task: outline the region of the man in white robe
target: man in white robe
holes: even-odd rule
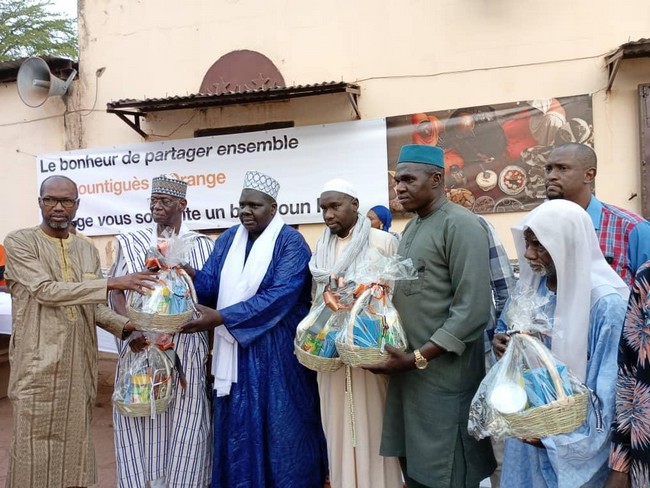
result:
[[[374,374],[361,368],[350,368],[351,382],[350,392],[346,388],[346,366],[334,372],[319,372],[318,377],[322,422],[327,442],[330,482],[331,488],[396,488],[402,486],[401,469],[397,458],[383,457],[379,455],[382,425],[388,381],[387,377]],[[337,179],[326,182],[320,197],[320,206],[326,226],[310,262],[310,269],[316,283],[316,295],[321,294],[332,275],[343,277],[364,261],[367,251],[373,247],[386,257],[395,254],[398,244],[397,239],[389,233],[371,227],[370,220],[358,212],[359,203],[356,190],[348,181]],[[354,405],[356,447],[353,446],[350,404]]]

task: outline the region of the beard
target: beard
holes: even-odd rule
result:
[[[68,228],[70,224],[70,221],[71,220],[67,219],[63,221],[57,221],[47,220],[47,224],[51,229],[60,230]]]
[[[531,269],[534,273],[540,276],[544,276],[548,277],[551,276],[555,276],[556,272],[555,267],[553,263],[545,264],[541,264],[536,262],[532,262],[527,259],[527,262]]]

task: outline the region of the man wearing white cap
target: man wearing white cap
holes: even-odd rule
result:
[[[214,455],[212,487],[268,487],[323,487],[326,471],[326,453],[318,406],[318,395],[315,374],[300,365],[293,353],[293,341],[297,325],[309,310],[310,294],[309,259],[311,253],[303,237],[295,230],[284,224],[277,210],[278,182],[270,176],[251,170],[246,175],[239,203],[241,225],[234,226],[221,235],[210,258],[201,271],[187,270],[193,277],[200,304],[201,318],[185,325],[184,332],[215,329],[214,355],[212,370],[214,377]]]
[[[206,369],[209,350],[207,332],[194,334],[176,334],[172,339],[186,375],[187,385],[183,390],[176,384],[177,392],[170,407],[154,418],[124,416],[114,407],[113,418],[117,465],[118,487],[141,488],[148,483],[151,488],[203,488],[209,484],[211,471],[211,420],[209,400],[206,393]],[[164,231],[175,234],[188,244],[188,260],[192,266],[202,267],[212,251],[213,241],[208,237],[189,230],[183,222],[183,212],[187,206],[186,193],[188,184],[171,176],[163,175],[152,179],[150,208],[155,226],[116,236],[116,261],[111,273],[115,277],[145,269],[146,253],[158,240]],[[118,341],[119,357],[116,380],[127,366],[128,349],[138,350],[142,345],[144,335],[135,331],[127,341]],[[113,292],[110,305],[119,313],[126,315],[125,295]]]
[[[387,377],[373,374],[360,368],[351,368],[351,389],[346,389],[346,369],[318,373],[318,379],[322,421],[327,441],[329,464],[330,482],[331,488],[380,488],[401,487],[402,483],[398,458],[385,458],[379,455],[382,421],[388,383]],[[324,185],[319,201],[324,221],[327,226],[318,242],[310,263],[310,269],[316,285],[316,297],[322,294],[332,275],[342,277],[364,261],[369,248],[374,248],[384,255],[389,256],[394,254],[397,248],[397,239],[387,232],[372,228],[370,220],[358,212],[359,202],[355,188],[344,179],[333,179]],[[355,407],[355,422],[356,448],[353,447],[349,403],[350,399]]]

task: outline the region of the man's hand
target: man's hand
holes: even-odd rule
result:
[[[537,438],[520,438],[520,441],[535,447],[544,449],[545,447],[541,440]]]
[[[142,332],[136,331],[130,335],[129,346],[132,351],[136,353],[140,352],[144,350],[148,347],[150,343],[146,337]]]
[[[147,289],[153,289],[158,280],[157,279],[157,273],[148,271],[141,272],[138,272],[118,277],[113,277],[108,279],[108,290],[128,290],[137,292],[141,294]]]
[[[387,362],[377,365],[365,367],[363,368],[376,374],[394,374],[413,369],[415,368],[415,359],[414,354],[402,351],[390,345],[386,345],[385,350],[390,356]]]
[[[611,470],[608,478],[605,485],[605,488],[631,488],[631,482],[630,478],[629,473],[625,473]]]
[[[498,333],[494,335],[492,343],[495,354],[498,360],[504,354],[511,337],[506,334]]]
[[[184,325],[179,332],[184,333],[191,333],[211,330],[217,326],[224,324],[220,314],[217,310],[198,304],[197,303],[196,308],[200,313],[200,317]]]

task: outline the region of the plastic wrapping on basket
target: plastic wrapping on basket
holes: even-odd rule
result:
[[[146,258],[145,267],[150,270],[158,272],[158,280],[153,289],[144,289],[143,294],[135,293],[130,293],[128,299],[129,315],[141,328],[149,331],[166,332],[174,332],[191,319],[195,308],[195,304],[190,281],[180,265],[185,263],[188,250],[188,244],[176,235],[165,232],[149,250]]]
[[[117,409],[123,415],[133,417],[152,417],[165,411],[173,399],[173,365],[169,357],[155,344],[151,344],[143,351],[133,352],[129,347],[121,361],[123,366],[117,379],[112,398]]]
[[[348,315],[337,337],[337,341],[343,343],[351,343],[362,348],[378,348],[383,352],[385,345],[388,344],[399,349],[406,350],[407,342],[398,313],[388,295],[389,291],[388,285],[372,284],[370,285],[361,285],[362,292],[358,297],[355,305]]]
[[[297,326],[296,338],[296,342],[300,349],[312,355],[329,358],[338,357],[334,341],[339,326],[336,313],[326,306],[322,298],[319,298],[315,303],[308,314]]]
[[[390,345],[404,351],[408,346],[399,315],[390,298],[392,283],[396,281],[417,279],[417,274],[410,259],[405,260],[398,256],[385,257],[375,249],[370,249],[363,263],[345,277],[347,282],[357,283],[354,293],[354,302],[341,329],[336,338],[336,346],[343,361],[351,366],[370,365],[379,363],[389,358],[385,351],[385,346]]]
[[[512,437],[543,437],[572,431],[580,425],[580,417],[584,418],[589,390],[551,352],[536,335],[551,332],[552,320],[545,311],[549,299],[527,291],[515,293],[511,299],[504,318],[509,328],[510,340],[503,356],[490,370],[479,386],[471,404],[468,429],[471,434],[478,439],[490,436],[495,438]],[[540,415],[546,416],[547,426],[537,429],[533,421]],[[567,418],[558,421],[560,415]]]

